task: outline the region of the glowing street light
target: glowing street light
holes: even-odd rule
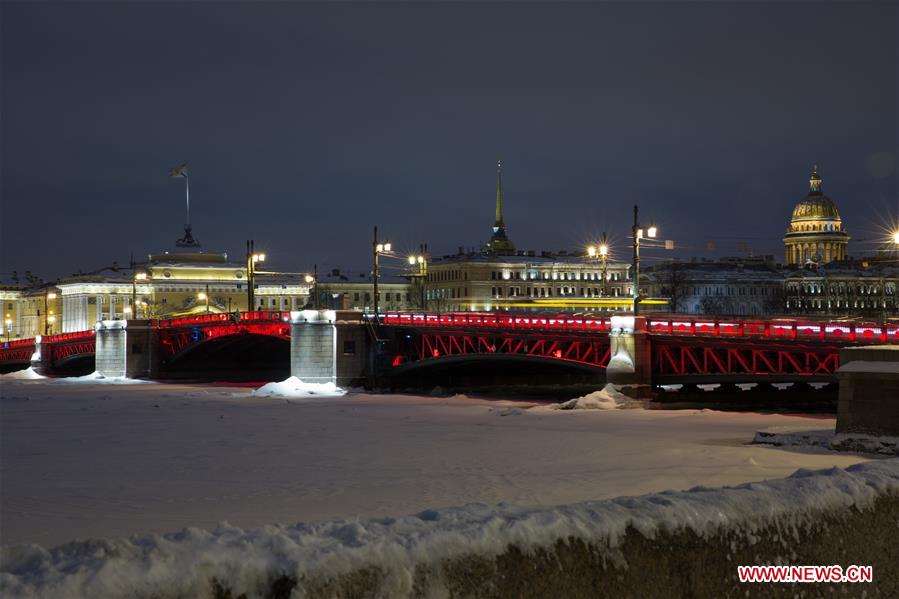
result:
[[[638,316],[639,294],[639,254],[640,244],[644,231],[638,221],[638,206],[634,205],[633,211],[634,217],[632,230],[633,240],[633,279],[632,284],[633,312],[634,316]],[[649,238],[655,238],[658,231],[656,225],[652,224],[647,228],[646,233]]]
[[[205,302],[205,312],[209,314],[209,305],[208,284],[207,286],[207,292],[199,292],[197,296],[198,300]]]
[[[45,319],[45,327],[44,334],[49,336],[50,332],[50,326],[51,322],[49,316],[51,312],[49,309],[49,301],[57,298],[56,292],[49,291],[44,295],[45,303],[44,309]]]
[[[372,257],[373,255],[373,310],[375,323],[379,321],[378,312],[378,302],[379,260],[379,256],[384,255],[392,255],[392,244],[389,242],[378,242],[378,229],[376,225],[373,230]]]
[[[247,262],[247,280],[248,284],[247,295],[248,302],[247,307],[248,312],[255,309],[254,298],[255,289],[255,271],[257,263],[265,262],[266,258],[266,254],[261,252],[255,252],[255,247],[254,240],[247,240],[247,252],[246,256]]]
[[[10,318],[6,318],[5,322],[7,330],[7,344],[10,340],[12,328],[12,321]]]
[[[899,230],[897,230],[893,232],[892,237],[893,243],[899,245]]]
[[[592,245],[587,248],[588,257],[594,258],[598,255],[601,262],[601,278],[602,280],[601,293],[604,297],[607,293],[606,289],[607,269],[607,259],[609,251],[609,247],[607,241],[607,236],[605,231],[602,236],[601,243],[597,246]]]
[[[136,319],[138,315],[137,312],[137,299],[136,289],[138,281],[145,281],[148,277],[147,272],[136,272],[132,280],[132,285],[131,310],[128,311],[127,314],[133,314]]]

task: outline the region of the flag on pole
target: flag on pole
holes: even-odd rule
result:
[[[183,177],[186,178],[188,177],[188,172],[187,163],[184,163],[179,166],[171,168],[169,174],[170,177],[175,178]]]

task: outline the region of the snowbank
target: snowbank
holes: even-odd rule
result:
[[[232,595],[265,596],[276,581],[299,589],[295,596],[305,596],[310,587],[322,596],[339,596],[333,581],[345,577],[372,586],[366,596],[411,596],[414,586],[428,583],[432,595],[464,570],[463,584],[490,585],[478,572],[465,570],[466,565],[500,564],[499,556],[512,556],[503,567],[535,571],[527,560],[550,556],[551,571],[573,567],[553,554],[560,548],[584,546],[598,568],[627,568],[627,556],[658,561],[652,551],[665,551],[670,570],[685,563],[704,568],[683,551],[684,540],[697,551],[707,551],[724,565],[727,575],[697,574],[688,584],[719,584],[752,555],[769,561],[794,559],[802,549],[802,536],[826,526],[827,517],[851,525],[847,518],[863,517],[869,528],[855,525],[866,537],[860,547],[876,551],[873,556],[845,554],[853,526],[835,529],[844,560],[894,558],[895,511],[899,502],[884,510],[874,510],[875,503],[899,498],[899,458],[819,471],[798,470],[789,478],[716,489],[703,488],[554,507],[522,508],[474,504],[458,508],[424,511],[411,517],[342,521],[313,525],[274,525],[249,531],[223,524],[214,530],[185,529],[180,533],[72,543],[48,550],[34,544],[0,549],[0,592],[6,596],[69,597],[210,597],[214,583]],[[577,576],[561,573],[573,583],[615,585],[615,576],[594,578],[582,568]],[[629,577],[666,576],[662,559],[648,572],[632,566]],[[664,543],[673,535],[681,535],[681,548],[673,551]],[[759,546],[781,554],[758,557]],[[421,572],[444,573],[424,580]],[[874,568],[883,577],[880,562]],[[885,527],[878,517],[893,524]]]
[[[759,431],[754,435],[753,443],[795,448],[800,450],[815,451],[836,451],[873,454],[884,456],[899,456],[899,437],[881,436],[873,436],[856,433],[845,433],[835,434],[832,428],[827,429],[793,430],[785,431],[772,428],[766,431]]]
[[[307,383],[294,376],[292,376],[283,381],[269,383],[254,391],[254,395],[265,397],[275,397],[298,398],[314,396],[342,396],[347,392],[333,383]]]
[[[9,380],[34,380],[47,378],[39,374],[30,366],[28,368],[0,375],[0,379]]]
[[[96,371],[87,375],[74,377],[54,378],[47,381],[52,384],[149,384],[151,381],[136,379],[125,377],[107,377]]]
[[[564,410],[587,409],[612,410],[626,408],[638,408],[643,406],[642,402],[633,399],[622,393],[612,384],[607,384],[603,389],[561,403],[544,406],[538,406],[532,409],[539,411],[544,410]]]

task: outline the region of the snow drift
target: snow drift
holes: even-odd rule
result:
[[[0,375],[0,380],[34,380],[47,378],[39,374],[30,366],[29,367],[21,370],[15,371]]]
[[[185,529],[180,533],[72,543],[48,550],[35,545],[7,547],[0,552],[0,592],[5,596],[68,597],[180,597],[267,596],[279,583],[298,596],[307,596],[310,589],[320,596],[338,596],[349,592],[337,582],[367,586],[366,596],[389,597],[420,595],[424,584],[430,594],[447,593],[438,587],[490,584],[528,584],[537,564],[562,584],[586,585],[587,591],[563,593],[568,596],[584,596],[597,582],[612,588],[621,578],[639,583],[640,578],[674,576],[683,585],[722,585],[735,576],[736,564],[759,558],[760,547],[772,553],[763,560],[801,560],[804,535],[819,534],[813,548],[818,559],[867,559],[875,562],[875,579],[890,580],[888,571],[895,559],[895,517],[899,509],[899,458],[825,470],[799,470],[788,478],[719,489],[702,488],[554,507],[529,508],[479,505],[425,511],[410,517],[341,521],[312,525],[274,525],[249,531],[223,524],[214,530]],[[703,559],[716,559],[720,572],[683,576],[683,563],[709,569],[709,564],[686,555],[685,545],[703,553]],[[492,563],[517,573],[490,581]],[[560,551],[592,562],[578,566],[557,558]],[[628,566],[628,560],[650,560],[652,573],[642,571],[643,564]],[[616,576],[590,578],[603,569],[616,568]],[[832,538],[819,536],[832,518]],[[675,549],[666,544],[672,535],[681,535]],[[888,509],[871,509],[886,499],[893,502]],[[832,545],[841,555],[820,553]],[[859,555],[845,553],[858,545]],[[859,524],[846,518],[867,518]],[[652,551],[664,551],[664,561]],[[573,577],[566,567],[580,573]]]
[[[644,403],[633,399],[622,393],[612,384],[607,384],[602,389],[561,403],[537,407],[538,411],[542,409],[557,410],[580,410],[587,409],[610,410],[642,407]]]
[[[281,382],[274,382],[264,385],[255,391],[254,395],[265,397],[275,397],[298,398],[314,396],[342,396],[347,392],[333,383],[307,383],[294,376],[292,376]]]

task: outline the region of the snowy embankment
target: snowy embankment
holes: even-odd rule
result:
[[[899,514],[899,460],[893,459],[819,471],[799,470],[788,478],[715,489],[703,488],[552,507],[529,508],[479,505],[425,511],[413,516],[303,525],[276,525],[250,530],[224,525],[210,532],[192,528],[176,534],[133,536],[128,540],[79,541],[48,550],[32,545],[2,549],[0,589],[5,596],[80,597],[182,597],[289,596],[357,596],[386,597],[449,595],[517,596],[546,594],[560,596],[676,596],[688,591],[697,596],[744,594],[735,578],[738,564],[778,563],[873,564],[876,581],[864,589],[872,595],[894,589],[899,571],[899,549],[894,542]]]

